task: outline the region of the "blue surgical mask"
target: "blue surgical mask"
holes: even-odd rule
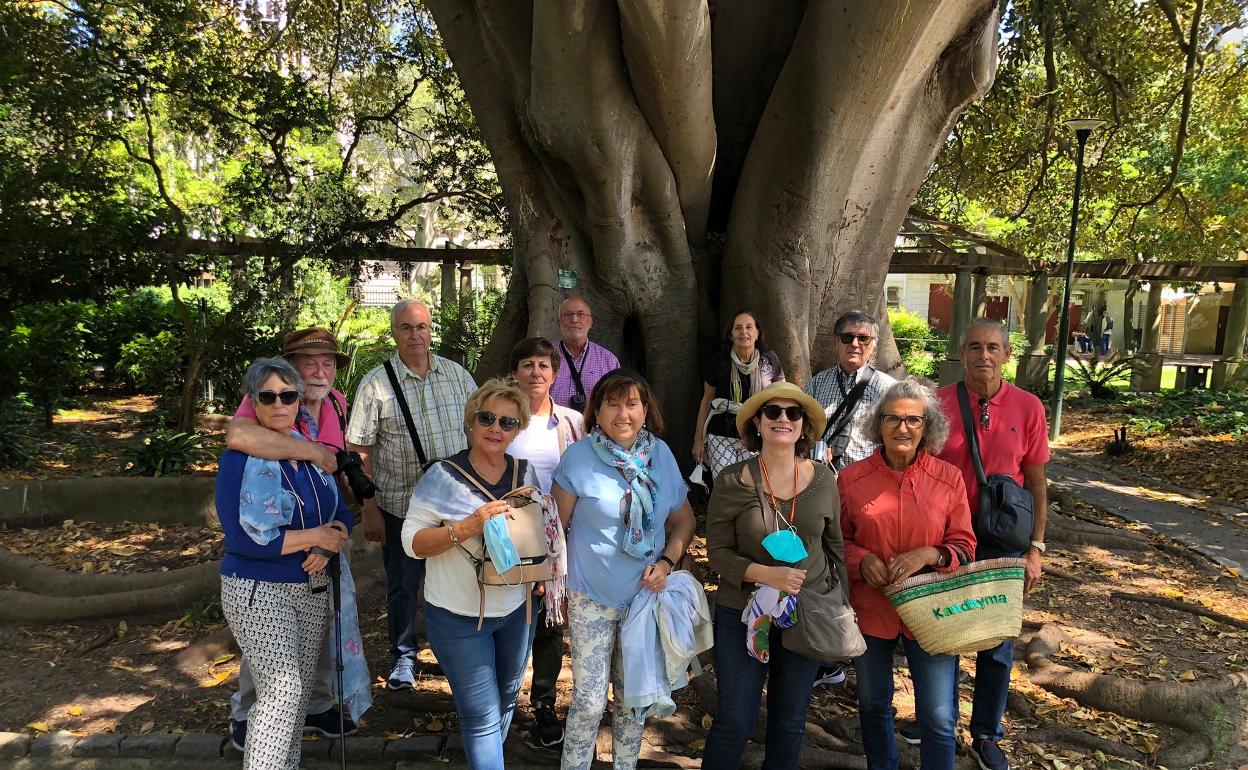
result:
[[[498,572],[503,573],[513,568],[519,564],[518,552],[511,538],[508,530],[505,516],[494,516],[487,520],[484,526],[484,538],[488,553]]]
[[[781,562],[790,563],[798,563],[809,555],[804,545],[792,527],[771,533],[762,540],[762,545],[774,559]]]

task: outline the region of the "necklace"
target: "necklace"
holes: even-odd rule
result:
[[[767,468],[760,454],[759,461],[760,467],[762,471],[765,490],[774,513],[781,521],[785,521],[778,501],[774,493]],[[798,502],[798,463],[795,458],[794,466],[793,487],[793,497],[788,519],[785,523],[790,527],[795,520]]]
[[[283,477],[289,486],[292,495],[296,502],[296,508],[299,514],[301,528],[305,529],[307,528],[304,516],[304,501],[296,490],[294,482],[287,474],[284,465],[278,464]],[[318,526],[324,523],[322,517],[322,511],[319,496],[316,492],[315,487],[315,480],[312,476],[310,470],[307,471],[309,479],[313,486],[313,498],[316,504],[317,524]],[[290,461],[298,473],[299,466],[295,461]]]

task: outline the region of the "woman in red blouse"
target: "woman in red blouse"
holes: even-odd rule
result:
[[[882,446],[875,454],[846,468],[838,479],[846,560],[850,579],[850,600],[867,643],[867,651],[855,661],[861,727],[869,770],[894,770],[898,762],[893,723],[893,652],[900,639],[914,684],[917,717],[923,735],[920,750],[922,770],[948,770],[953,767],[956,749],[957,695],[957,656],[926,653],[904,626],[881,588],[930,569],[945,573],[971,561],[976,548],[964,483],[957,468],[936,458],[949,433],[949,424],[932,389],[914,380],[903,380],[890,387],[864,419],[864,435]]]

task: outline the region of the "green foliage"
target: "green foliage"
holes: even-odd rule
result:
[[[184,379],[184,361],[182,340],[178,335],[168,330],[157,333],[153,338],[141,333],[122,345],[116,366],[116,372],[125,379],[130,387],[142,393],[157,395],[162,408],[168,410],[176,408]]]
[[[88,333],[84,320],[87,314],[83,306],[76,303],[42,304],[24,307],[18,317],[18,322],[9,341],[22,390],[29,396],[34,405],[43,410],[46,426],[51,427],[56,409],[86,383],[90,372],[86,357],[86,342]]]
[[[1174,435],[1216,435],[1229,434],[1235,436],[1248,435],[1248,391],[1216,391],[1194,389],[1190,390],[1164,390],[1159,393],[1141,394],[1125,400],[1125,406],[1131,415],[1129,423],[1135,430],[1147,434],[1168,433]]]
[[[459,296],[460,302],[439,307],[435,315],[435,353],[458,362],[470,371],[475,369],[501,315],[506,299],[505,293],[493,289]]]
[[[33,455],[25,436],[20,433],[18,425],[14,421],[10,420],[0,424],[0,467],[9,468],[29,468],[33,462]]]
[[[211,454],[204,444],[204,439],[195,433],[158,430],[143,440],[127,457],[122,468],[123,475],[155,477],[191,473],[191,464],[209,459]]]
[[[925,318],[904,308],[893,308],[888,311],[889,322],[904,365],[908,374],[932,379],[937,375],[938,359],[935,349],[941,347],[940,355],[943,356],[943,346],[939,345],[938,336],[930,328]]]
[[[90,315],[91,338],[89,342],[90,353],[94,360],[104,366],[106,379],[124,375],[132,384],[148,380],[148,375],[134,372],[122,373],[119,368],[123,353],[128,344],[141,338],[149,342],[163,332],[167,334],[180,328],[173,308],[167,296],[152,288],[145,288],[135,291],[119,292],[98,304]],[[181,359],[180,353],[175,363],[180,369]],[[176,343],[180,345],[180,335]]]
[[[1107,356],[1103,357],[1096,352],[1086,354],[1070,353],[1071,358],[1075,361],[1075,366],[1067,365],[1067,371],[1075,382],[1081,387],[1087,389],[1093,398],[1106,400],[1118,398],[1119,391],[1111,386],[1111,382],[1129,374],[1137,360],[1132,356],[1121,356],[1113,351]]]
[[[353,402],[360,382],[367,373],[393,356],[395,351],[393,343],[387,338],[378,338],[374,339],[363,339],[353,341],[345,348],[351,357],[349,364],[338,372],[336,383],[338,388],[344,393],[349,403]]]

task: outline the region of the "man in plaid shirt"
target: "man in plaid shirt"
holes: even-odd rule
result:
[[[378,488],[377,496],[362,505],[365,539],[382,544],[387,583],[388,631],[394,666],[387,683],[390,689],[406,689],[414,686],[417,643],[416,613],[425,567],[424,561],[407,557],[401,542],[401,532],[410,497],[424,469],[384,364],[367,373],[358,386],[346,437],[350,449],[360,454],[364,468]],[[472,378],[459,364],[431,353],[431,317],[428,308],[414,300],[402,300],[391,311],[391,328],[397,350],[389,362],[395,373],[428,462],[448,457],[468,447],[463,427],[466,401],[477,386]]]

